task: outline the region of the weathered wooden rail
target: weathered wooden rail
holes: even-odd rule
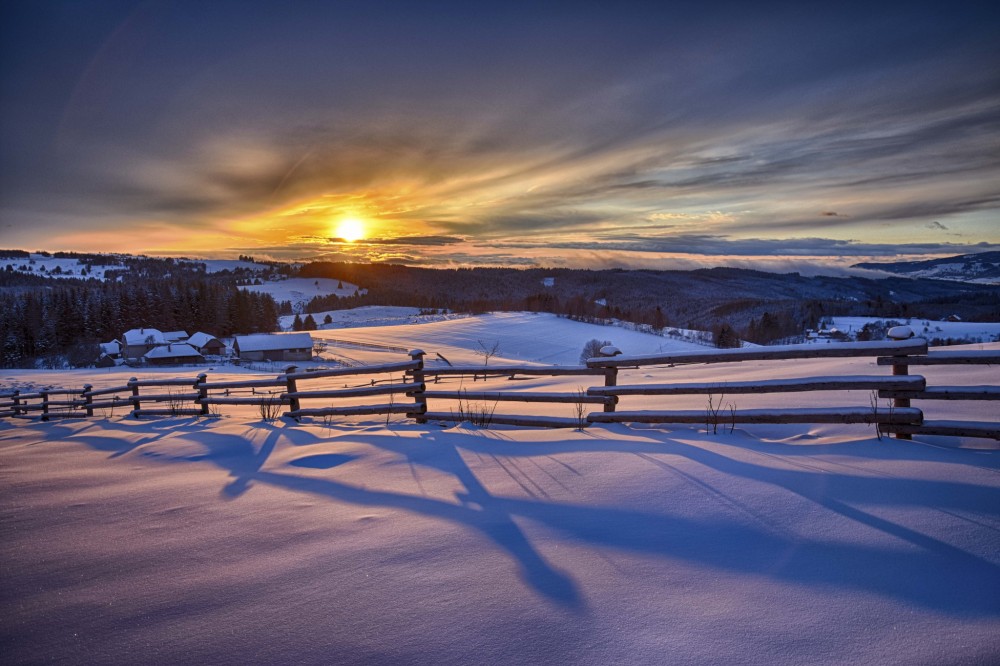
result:
[[[973,365],[1000,366],[1000,351],[990,350],[933,350],[922,356],[878,358],[877,364],[881,366],[892,366],[894,375],[906,375],[910,366]],[[898,404],[909,405],[911,400],[1000,400],[1000,386],[992,385],[981,386],[939,386],[916,389],[886,388],[879,391],[879,397],[894,399]],[[991,438],[1000,440],[1000,423],[992,423],[936,419],[924,421],[918,425],[901,423],[886,425],[885,430],[896,433],[898,437],[908,437],[914,434],[924,434]],[[1000,408],[993,413],[1000,414]]]
[[[1000,385],[928,386],[924,376],[908,374],[911,366],[970,365],[1000,365],[1000,351],[929,351],[923,339],[890,341],[703,351],[643,356],[594,357],[581,366],[510,365],[425,367],[423,351],[412,350],[407,361],[368,366],[299,371],[294,365],[276,377],[210,382],[204,373],[193,379],[131,379],[123,385],[99,389],[86,385],[81,390],[47,389],[26,393],[15,391],[0,393],[0,417],[86,417],[124,407],[130,416],[209,416],[228,406],[257,406],[266,417],[284,416],[296,419],[396,413],[418,421],[464,421],[484,404],[489,424],[535,427],[581,427],[595,423],[707,424],[866,423],[906,439],[917,433],[1000,438],[1000,423],[948,420],[927,421],[911,401],[1000,400]],[[877,357],[876,365],[892,368],[892,375],[848,375],[723,382],[619,383],[619,374],[651,367],[852,357]],[[861,390],[870,403],[790,408],[744,409],[666,409],[671,396],[696,395],[712,396],[810,392],[840,393]],[[526,390],[515,383],[505,390],[428,389],[429,378],[437,385],[443,378],[512,379],[548,376],[602,376],[605,384],[571,392]],[[575,406],[576,417],[566,417],[494,413],[497,404],[538,403]],[[635,396],[655,397],[667,400],[663,409],[618,410],[619,400]],[[589,405],[601,405],[602,411],[588,412]],[[311,388],[317,380],[326,380],[321,387]],[[881,407],[874,396],[889,403]],[[364,376],[368,384],[357,383]]]

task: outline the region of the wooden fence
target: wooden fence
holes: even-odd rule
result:
[[[121,386],[94,390],[89,384],[80,390],[50,389],[29,393],[10,392],[0,395],[0,417],[39,416],[43,419],[94,416],[97,409],[108,415],[120,406],[132,416],[208,416],[227,406],[256,405],[265,419],[283,415],[294,419],[399,413],[418,422],[480,420],[484,423],[536,427],[582,427],[594,423],[702,423],[715,428],[741,424],[828,423],[867,423],[906,439],[917,433],[1000,438],[1000,423],[949,420],[927,421],[911,401],[936,400],[1000,400],[1000,386],[928,386],[924,376],[908,374],[911,366],[966,364],[1000,365],[1000,351],[929,351],[923,339],[886,341],[703,351],[646,356],[595,357],[582,366],[544,366],[516,365],[425,367],[423,350],[412,350],[408,361],[370,366],[300,371],[293,365],[277,378],[210,382],[204,373],[193,379],[140,380],[133,378]],[[619,383],[620,373],[658,366],[740,363],[750,361],[774,362],[813,358],[851,358],[876,357],[878,366],[890,366],[892,374],[784,378],[755,381],[647,383]],[[805,408],[742,409],[714,407],[710,396],[805,392],[861,391],[870,398],[868,404],[844,404]],[[456,377],[473,379],[522,378],[536,376],[603,376],[603,385],[567,393],[524,390],[513,384],[510,390],[429,389]],[[683,395],[709,395],[708,409],[618,410],[619,401],[630,396],[665,397]],[[497,404],[510,402],[572,404],[576,417],[494,414]],[[369,383],[330,388],[331,380],[350,382],[366,376]],[[449,410],[427,408],[430,401],[452,405]],[[322,379],[327,386],[312,389],[309,384]],[[378,403],[357,403],[377,396]],[[601,405],[601,411],[588,411],[591,405]],[[875,397],[888,402],[883,408]]]

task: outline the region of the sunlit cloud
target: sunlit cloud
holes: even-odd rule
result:
[[[291,259],[323,257],[422,264],[605,265],[610,258],[637,267],[652,261],[762,261],[765,254],[790,257],[891,256],[992,247],[1000,241],[1000,152],[993,149],[1000,126],[1000,93],[994,78],[1000,50],[976,9],[956,9],[946,21],[917,11],[901,22],[895,12],[830,7],[807,16],[774,8],[717,12],[710,8],[494,8],[460,18],[368,13],[345,16],[324,7],[263,26],[248,12],[195,8],[183,20],[171,5],[149,5],[105,29],[107,40],[81,55],[52,35],[28,31],[12,43],[25,64],[0,66],[7,103],[0,110],[4,140],[0,193],[3,245],[40,248],[58,241],[68,249],[248,253]],[[26,83],[44,78],[68,87],[42,95]],[[156,27],[156,52],[128,31]],[[33,65],[39,52],[59,67],[60,77]],[[363,222],[363,231],[338,230],[349,216]],[[41,109],[60,119],[56,130],[45,126]],[[938,243],[946,231],[956,243]]]

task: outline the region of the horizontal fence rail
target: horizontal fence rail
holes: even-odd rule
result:
[[[0,391],[0,417],[60,418],[105,415],[121,408],[130,416],[210,416],[227,406],[257,406],[263,417],[324,418],[379,414],[402,415],[419,423],[472,421],[481,425],[581,428],[594,423],[702,423],[714,429],[727,424],[855,423],[873,425],[902,439],[917,434],[936,434],[1000,439],[1000,423],[948,420],[927,420],[911,401],[1000,401],[1000,385],[930,386],[924,376],[908,374],[910,366],[968,365],[1000,365],[1000,351],[930,351],[923,339],[715,350],[641,356],[608,356],[592,358],[581,366],[550,366],[525,364],[445,366],[426,367],[422,350],[409,351],[410,360],[369,366],[305,370],[292,366],[276,377],[211,382],[205,374],[189,379],[131,379],[123,385],[97,389],[87,385],[79,390],[49,388],[23,393],[18,390]],[[847,357],[876,357],[876,366],[891,368],[891,375],[848,375],[732,381],[618,383],[620,373],[652,366],[664,366]],[[737,409],[731,405],[721,408],[722,395],[813,392],[837,393],[861,391],[869,395],[869,405],[836,405],[804,408]],[[576,392],[533,390],[516,386],[505,390],[428,390],[428,378],[436,384],[444,377],[471,377],[475,380],[579,376],[604,377],[603,386],[580,387]],[[619,401],[635,396],[666,398],[685,395],[709,395],[709,409],[662,409],[618,410]],[[497,404],[544,403],[573,406],[575,417],[546,416],[494,413]],[[588,412],[587,405],[599,405],[603,411]],[[720,396],[720,405],[713,407],[712,396]]]

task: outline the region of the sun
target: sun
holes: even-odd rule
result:
[[[354,242],[365,238],[365,225],[360,219],[352,217],[342,219],[337,225],[334,234],[334,235],[348,242]]]

